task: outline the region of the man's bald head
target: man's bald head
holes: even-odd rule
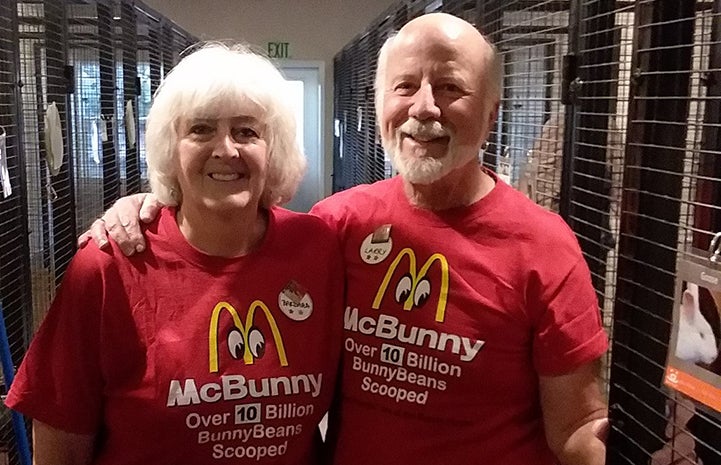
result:
[[[500,101],[502,90],[503,69],[501,60],[496,48],[473,25],[462,19],[446,13],[431,13],[413,19],[407,23],[395,34],[388,38],[381,48],[378,57],[375,84],[375,100],[376,114],[380,115],[382,111],[383,99],[383,90],[386,78],[387,65],[395,46],[405,43],[419,43],[422,37],[424,43],[433,43],[439,46],[448,45],[457,47],[464,52],[478,58],[483,64],[484,74],[478,78],[485,80],[485,85],[489,91],[489,98],[496,102]]]

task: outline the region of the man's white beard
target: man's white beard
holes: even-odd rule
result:
[[[391,141],[383,141],[384,148],[396,170],[406,181],[416,184],[430,184],[442,178],[458,167],[459,156],[455,145],[454,134],[437,121],[421,122],[411,117],[393,132]],[[408,156],[403,155],[401,146],[404,133],[426,139],[444,137],[449,137],[446,153],[438,158],[429,156],[417,157],[412,155]]]

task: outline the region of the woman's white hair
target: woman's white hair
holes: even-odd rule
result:
[[[260,202],[266,208],[289,201],[295,193],[305,171],[306,159],[297,142],[295,118],[283,77],[277,68],[267,59],[238,44],[230,46],[220,43],[207,43],[183,58],[164,79],[156,92],[147,118],[146,141],[146,157],[151,190],[165,205],[179,205],[182,201],[174,161],[178,139],[179,121],[188,118],[215,118],[252,114],[264,125],[263,136],[268,146],[268,172],[265,187]]]

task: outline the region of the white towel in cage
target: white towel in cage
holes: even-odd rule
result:
[[[61,119],[55,102],[51,102],[46,111],[44,120],[45,136],[46,161],[51,174],[54,176],[58,174],[61,168],[63,160],[64,152]]]
[[[3,197],[6,198],[12,194],[12,188],[7,165],[6,138],[6,133],[4,128],[0,127],[0,184],[2,185],[3,193]]]

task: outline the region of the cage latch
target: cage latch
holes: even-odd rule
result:
[[[624,420],[627,416],[627,414],[619,403],[615,403],[609,406],[609,422],[612,429],[620,430],[624,428],[625,424]]]
[[[630,78],[630,87],[636,91],[642,83],[645,77],[644,73],[642,69],[637,67],[632,72]]]
[[[563,105],[573,105],[577,104],[582,91],[583,82],[578,75],[578,57],[574,54],[568,54],[563,57],[561,97]]]
[[[65,81],[66,94],[73,94],[75,91],[75,70],[73,65],[66,65],[63,70],[63,74]]]
[[[711,242],[709,249],[709,255],[710,253],[709,259],[712,263],[717,264],[721,261],[721,232],[717,232],[714,236]]]
[[[703,73],[702,72],[700,79],[701,83],[706,87],[708,88],[713,87],[717,84],[716,74],[712,71],[707,71]]]

